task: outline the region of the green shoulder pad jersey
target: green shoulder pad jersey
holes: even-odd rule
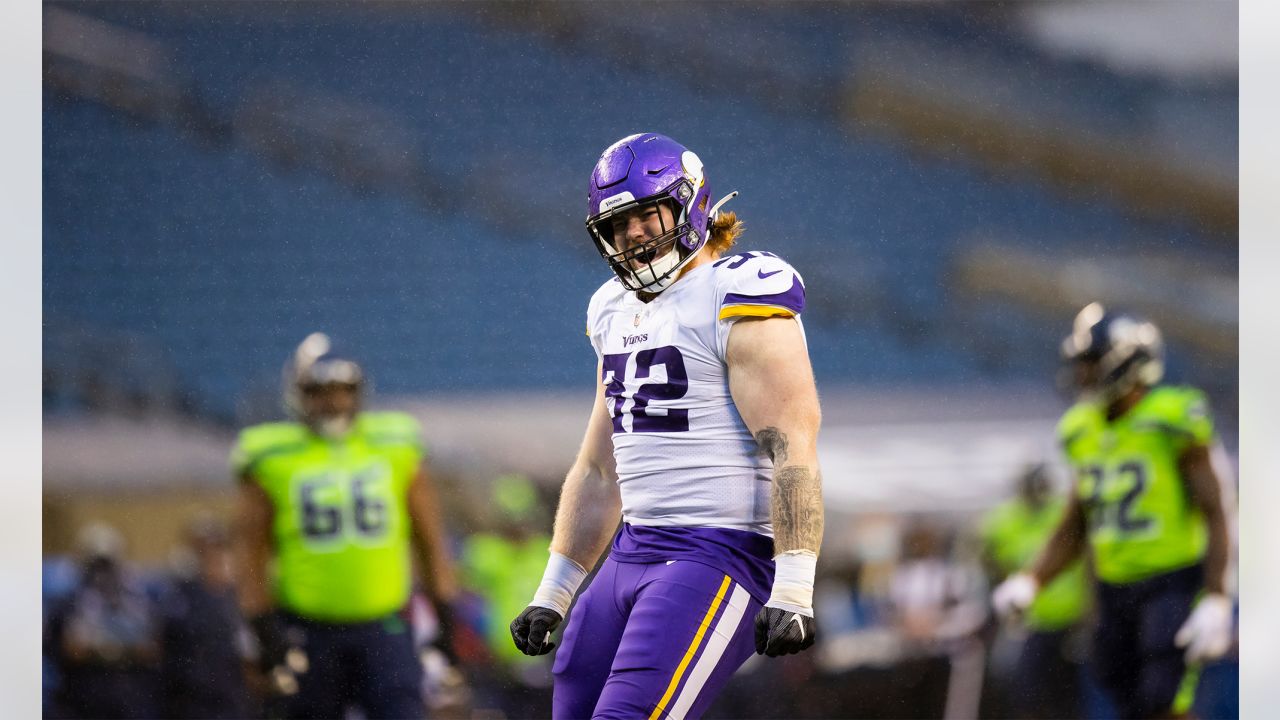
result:
[[[1156,386],[1123,416],[1108,422],[1101,404],[1081,401],[1066,412],[1059,425],[1059,439],[1076,478],[1076,491],[1087,517],[1089,542],[1098,579],[1109,584],[1126,584],[1195,564],[1203,558],[1208,541],[1204,518],[1190,500],[1178,467],[1179,456],[1190,447],[1210,444],[1215,436],[1205,394],[1191,387]]]
[[[340,440],[325,440],[300,423],[286,422],[261,424],[243,430],[230,459],[234,475],[259,484],[275,506],[273,529],[276,556],[273,571],[273,590],[279,606],[301,616],[325,622],[350,623],[374,620],[400,609],[407,601],[411,586],[411,531],[407,505],[408,487],[417,475],[424,454],[419,423],[403,413],[360,413],[348,435]]]
[[[993,558],[1003,573],[1010,574],[1025,569],[1033,562],[1061,520],[1067,503],[1064,497],[1057,497],[1037,509],[1017,498],[994,508],[983,520],[982,536]],[[1089,603],[1089,588],[1082,560],[1076,560],[1038,593],[1033,603],[1027,609],[1024,620],[1026,625],[1033,630],[1048,632],[1070,627],[1080,620]]]
[[[475,533],[468,537],[463,546],[460,559],[461,576],[466,587],[487,601],[485,635],[490,651],[497,658],[510,665],[540,665],[541,659],[525,655],[512,642],[507,618],[514,618],[527,607],[529,599],[536,593],[549,557],[550,537],[544,534],[535,534],[521,541],[510,540],[493,533]]]

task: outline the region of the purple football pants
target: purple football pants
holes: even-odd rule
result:
[[[696,561],[678,560],[668,563],[619,563],[610,556],[579,599],[570,616],[554,664],[553,717],[559,720],[578,720],[588,718],[680,718],[701,716],[736,669],[754,652],[753,619],[763,605],[727,574]]]

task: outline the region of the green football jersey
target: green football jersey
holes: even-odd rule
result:
[[[331,622],[359,622],[377,619],[401,608],[407,601],[411,586],[410,526],[406,496],[424,455],[418,422],[402,413],[360,413],[347,437],[329,441],[298,423],[269,423],[243,429],[230,461],[235,474],[260,484],[275,508],[273,527],[276,554],[273,571],[273,588],[279,606],[307,618]]]
[[[1203,558],[1208,540],[1203,516],[1191,502],[1178,467],[1178,459],[1187,448],[1212,443],[1214,431],[1204,394],[1194,388],[1162,386],[1152,389],[1124,415],[1108,423],[1102,405],[1089,402],[1078,403],[1065,414],[1059,426],[1059,439],[1076,477],[1076,491],[1088,521],[1088,537],[1098,578],[1106,583],[1125,584],[1191,565]]]
[[[485,635],[491,652],[498,658],[508,664],[535,665],[541,661],[536,658],[524,655],[513,643],[507,622],[522,612],[538,588],[549,557],[550,537],[544,534],[534,535],[522,541],[513,541],[492,533],[476,533],[468,537],[463,546],[460,565],[462,580],[466,587],[485,599],[488,605],[486,614]]]
[[[1017,498],[995,508],[983,520],[982,535],[997,565],[1007,574],[1026,569],[1035,559],[1061,520],[1066,503],[1060,496],[1037,509]],[[1080,619],[1088,605],[1089,593],[1083,562],[1078,559],[1038,593],[1025,615],[1025,624],[1034,630],[1051,631],[1069,627]]]

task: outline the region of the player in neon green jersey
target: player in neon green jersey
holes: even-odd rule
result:
[[[1224,590],[1230,544],[1218,477],[1210,458],[1210,448],[1216,441],[1204,394],[1192,388],[1157,385],[1163,374],[1163,350],[1159,330],[1151,323],[1128,315],[1109,313],[1096,302],[1080,311],[1062,348],[1083,397],[1062,417],[1058,437],[1075,475],[1075,487],[1061,523],[1031,568],[1004,581],[992,595],[998,611],[1015,612],[1026,609],[1043,587],[1088,548],[1097,575],[1099,620],[1093,654],[1099,677],[1123,717],[1177,717],[1189,712],[1201,663],[1221,657],[1232,645],[1233,603]]]
[[[1078,624],[1089,604],[1089,589],[1082,561],[1076,561],[1049,584],[1026,610],[1023,618],[1029,632],[1023,637],[1014,675],[1009,688],[1016,718],[1038,717],[1059,718],[1080,716],[1080,665],[1070,660],[1068,645],[1072,629]],[[1018,479],[1017,495],[993,509],[983,518],[982,535],[990,577],[1000,580],[1028,567],[1060,521],[1066,506],[1066,497],[1054,493],[1047,468],[1040,463],[1025,469]]]
[[[341,717],[349,704],[359,706],[368,717],[423,717],[422,670],[403,611],[410,595],[415,559],[423,572],[424,588],[448,630],[449,606],[456,592],[435,494],[423,464],[424,454],[417,422],[405,414],[360,412],[363,373],[355,362],[332,354],[328,337],[317,333],[303,341],[286,369],[285,396],[293,421],[257,425],[244,430],[232,455],[233,472],[241,479],[241,605],[259,637],[263,665],[284,700],[280,709],[287,717]]]

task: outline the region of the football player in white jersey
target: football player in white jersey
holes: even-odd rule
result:
[[[612,541],[610,555],[579,599],[554,662],[553,714],[557,718],[697,717],[705,710],[731,675],[753,652],[774,656],[799,652],[814,642],[812,588],[823,527],[821,480],[816,453],[820,410],[801,321],[806,289],[797,271],[767,251],[724,255],[742,230],[735,214],[717,212],[728,196],[713,206],[699,156],[664,135],[631,135],[606,148],[592,173],[587,224],[592,239],[616,275],[597,291],[589,303],[586,331],[598,356],[597,394],[581,450],[564,482],[545,576],[529,607],[511,625],[514,642],[530,656],[551,651],[550,633],[563,621],[581,583]]]

